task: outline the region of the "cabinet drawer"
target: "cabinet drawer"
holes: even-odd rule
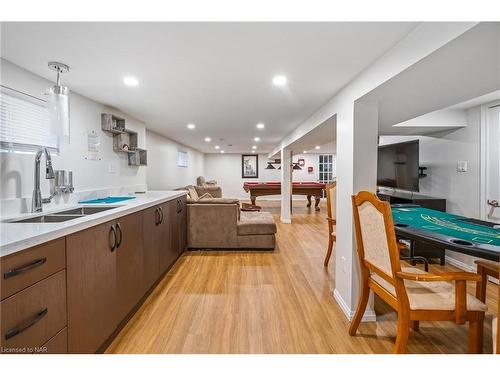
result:
[[[20,350],[33,350],[49,340],[66,326],[66,272],[63,270],[0,302],[0,325],[1,339],[0,344],[2,348],[16,348]]]
[[[59,332],[46,343],[41,346],[39,353],[42,354],[65,354],[68,352],[67,347],[67,328],[65,328]]]
[[[6,298],[65,268],[65,237],[1,258],[0,266],[1,272],[1,300]]]

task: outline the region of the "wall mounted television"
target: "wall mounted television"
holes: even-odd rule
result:
[[[419,191],[419,140],[378,146],[377,181],[378,187],[385,187],[417,192]]]

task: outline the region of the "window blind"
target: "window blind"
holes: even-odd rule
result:
[[[58,140],[57,136],[51,134],[49,124],[49,113],[45,101],[4,86],[0,86],[0,148],[3,152],[7,151],[30,152],[35,152],[41,147],[47,147],[56,152],[58,151]]]

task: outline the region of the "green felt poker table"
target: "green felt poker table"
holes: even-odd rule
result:
[[[455,251],[469,255],[497,261],[499,260],[500,252],[500,224],[487,222],[479,220],[430,209],[414,205],[397,204],[392,206],[392,213],[396,234],[400,237],[423,242],[443,247],[449,250]]]

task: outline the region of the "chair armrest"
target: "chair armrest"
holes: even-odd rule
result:
[[[405,244],[401,242],[398,242],[397,245],[399,250],[402,251],[400,250],[404,250],[408,249],[408,246]]]
[[[406,280],[425,282],[448,281],[481,281],[481,276],[475,273],[467,272],[449,272],[437,274],[428,274],[430,273],[422,274],[418,274],[403,272],[397,272],[396,277]]]
[[[469,281],[481,282],[481,275],[468,272],[450,272],[439,274],[417,274],[402,272],[397,272],[395,277],[406,280],[425,282],[448,281],[455,281],[455,323],[460,324],[465,324],[467,311],[467,299],[466,282]]]
[[[478,267],[478,273],[484,272],[485,273],[490,276],[497,278],[499,277],[499,270],[500,266],[498,262],[491,261],[480,259],[476,260],[475,259],[475,263]]]

